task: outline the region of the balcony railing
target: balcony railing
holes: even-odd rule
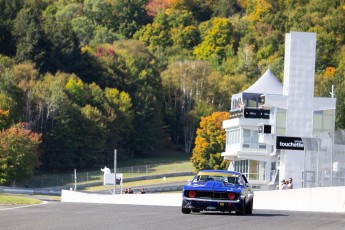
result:
[[[234,110],[230,111],[230,119],[237,118],[246,118],[263,119],[269,119],[270,117],[270,110],[265,109],[251,108],[245,108],[242,110]]]

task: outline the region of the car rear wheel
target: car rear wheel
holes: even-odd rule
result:
[[[191,209],[189,208],[182,208],[182,213],[185,214],[190,214],[191,213]]]
[[[236,211],[236,215],[245,215],[245,214],[246,209],[244,208],[246,208],[244,199],[241,203],[242,203],[238,210]]]
[[[246,205],[245,212],[247,214],[252,214],[253,208],[253,199],[251,199],[251,201]]]
[[[201,210],[197,209],[194,208],[190,210],[195,213],[201,212],[199,211]]]

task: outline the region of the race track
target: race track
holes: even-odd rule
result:
[[[212,230],[221,229],[237,229],[258,230],[262,229],[269,230],[295,229],[304,230],[345,229],[345,213],[337,213],[302,212],[267,210],[254,210],[253,215],[247,216],[238,216],[234,214],[222,213],[197,213],[186,215],[181,213],[180,207],[166,207],[162,206],[103,204],[71,203],[51,202],[49,204],[14,209],[0,210],[0,229],[5,230],[22,230],[33,229],[37,230],[58,229],[71,229],[75,230],[96,229],[107,229],[132,230],[145,229],[149,230],[202,229],[208,229]]]

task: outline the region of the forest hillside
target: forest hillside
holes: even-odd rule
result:
[[[116,147],[120,159],[142,157],[157,149],[178,146],[189,155],[194,147],[196,132],[202,117],[209,116],[214,112],[229,112],[231,95],[245,89],[258,79],[268,68],[282,81],[283,75],[285,33],[292,31],[317,32],[317,48],[315,96],[329,97],[332,86],[337,100],[337,116],[336,125],[338,129],[345,129],[345,2],[339,0],[120,0],[0,0],[0,127],[1,131],[0,142],[0,174],[14,177],[13,162],[24,165],[30,161],[30,167],[24,167],[22,178],[29,175],[34,168],[44,171],[55,172],[76,168],[85,169],[112,161],[113,153]],[[33,154],[26,156],[27,151]]]

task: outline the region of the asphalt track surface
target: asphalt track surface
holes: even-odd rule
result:
[[[77,230],[100,229],[139,230],[143,229],[147,230],[204,229],[217,230],[234,229],[259,230],[263,229],[267,230],[288,229],[308,230],[329,229],[345,230],[345,213],[296,212],[286,211],[264,210],[254,210],[253,215],[247,216],[238,216],[232,213],[205,212],[188,214],[182,214],[180,207],[147,206],[102,204],[69,203],[49,202],[46,204],[12,209],[0,210],[0,230],[19,230],[23,229],[28,230],[70,229]]]

